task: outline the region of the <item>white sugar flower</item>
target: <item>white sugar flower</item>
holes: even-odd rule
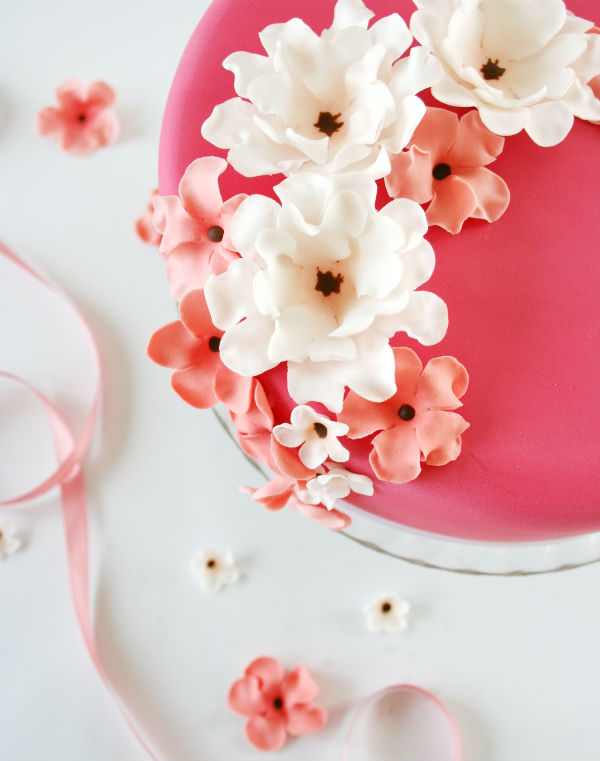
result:
[[[16,553],[22,546],[22,539],[15,527],[12,523],[4,522],[0,524],[0,559],[2,559],[9,555]]]
[[[500,135],[513,135],[524,129],[538,145],[551,146],[561,142],[570,131],[575,116],[593,121],[600,119],[600,104],[587,84],[592,77],[585,77],[600,64],[600,45],[586,33],[594,24],[568,13],[563,0],[413,0],[418,8],[411,18],[411,30],[417,40],[440,59],[444,67],[444,75],[431,90],[439,101],[453,106],[476,107],[484,124],[493,132]]]
[[[203,550],[196,555],[191,564],[191,569],[202,587],[206,590],[219,590],[226,586],[234,583],[240,579],[240,573],[235,563],[233,555],[230,550]]]
[[[286,423],[276,426],[273,430],[274,437],[284,446],[293,448],[302,445],[299,451],[299,458],[307,468],[314,469],[323,463],[328,457],[335,462],[347,462],[351,453],[339,443],[338,437],[348,434],[349,427],[345,424],[334,421],[327,417],[316,412],[309,406],[302,405],[293,409],[291,415],[291,424]]]
[[[220,345],[220,358],[232,371],[245,376],[256,376],[283,362],[288,362],[288,390],[296,403],[321,402],[334,412],[340,412],[346,385],[370,401],[384,401],[395,392],[394,361],[388,339],[401,330],[428,346],[440,341],[446,332],[448,318],[445,303],[433,293],[414,290],[432,276],[435,260],[433,249],[423,237],[428,228],[423,208],[405,198],[393,201],[378,212],[375,208],[376,183],[366,176],[352,173],[332,176],[303,172],[284,181],[274,189],[283,204],[262,196],[251,196],[242,203],[233,219],[229,233],[241,258],[231,263],[227,272],[207,280],[205,294],[214,324],[225,332]]]
[[[340,466],[328,466],[328,471],[315,477],[307,482],[305,490],[297,489],[297,497],[306,504],[315,505],[321,504],[329,510],[333,509],[337,500],[347,497],[351,491],[362,495],[372,496],[374,489],[372,481],[369,477],[351,472]]]
[[[379,598],[364,607],[367,628],[374,633],[394,633],[406,630],[408,626],[408,615],[410,611],[410,603],[406,600],[395,595],[387,595]]]
[[[440,63],[423,48],[414,48],[406,58],[398,59],[411,45],[412,37],[404,21],[397,13],[381,19],[367,29],[373,15],[360,0],[338,0],[332,26],[318,36],[299,18],[266,27],[259,36],[267,56],[238,51],[227,57],[222,65],[235,75],[235,90],[239,96],[217,106],[202,128],[203,137],[218,147],[229,149],[228,162],[239,172],[247,176],[282,173],[289,175],[305,166],[333,171],[368,171],[377,179],[390,172],[388,154],[398,153],[408,142],[425,112],[424,103],[415,95],[433,84],[441,74]]]

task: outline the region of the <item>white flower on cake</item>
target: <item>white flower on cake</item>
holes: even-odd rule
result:
[[[240,573],[235,563],[233,555],[230,550],[212,550],[209,549],[200,551],[193,560],[191,565],[191,569],[201,586],[206,590],[213,590],[217,591],[223,588],[238,581],[240,577]]]
[[[203,137],[215,145],[229,150],[228,161],[239,173],[249,176],[283,173],[288,175],[306,166],[310,168],[323,167],[333,172],[367,170],[378,179],[390,171],[388,155],[404,149],[425,112],[424,103],[415,95],[433,84],[441,74],[440,63],[423,48],[416,47],[403,59],[397,60],[411,45],[412,37],[404,21],[397,13],[381,19],[368,29],[368,24],[373,15],[360,0],[339,0],[336,6],[333,25],[318,36],[299,18],[265,28],[259,36],[267,56],[238,51],[227,57],[222,65],[235,75],[235,90],[239,96],[217,106],[202,128]]]
[[[22,539],[15,527],[12,523],[4,522],[0,524],[0,559],[4,559],[5,557],[13,554],[22,548]]]
[[[432,276],[435,260],[433,249],[423,237],[428,228],[423,208],[405,198],[393,201],[378,212],[375,208],[376,183],[365,175],[345,174],[329,177],[303,171],[274,188],[283,205],[263,196],[249,196],[235,213],[229,233],[241,258],[231,263],[226,273],[208,278],[205,294],[214,324],[225,332],[220,345],[220,358],[232,371],[245,376],[256,376],[283,362],[288,362],[288,391],[296,403],[321,402],[334,412],[340,412],[346,385],[370,401],[384,401],[395,392],[394,359],[388,339],[401,330],[428,346],[442,340],[449,320],[444,302],[435,294],[414,290]]]
[[[363,495],[372,496],[374,492],[373,483],[369,477],[351,472],[340,466],[328,466],[328,471],[317,476],[306,483],[306,490],[298,489],[296,493],[299,500],[310,505],[317,505],[321,504],[329,510],[334,508],[337,500],[347,497],[351,491]]]
[[[346,424],[340,423],[316,412],[310,406],[302,405],[293,409],[291,415],[291,424],[286,423],[276,426],[273,430],[273,434],[277,441],[284,446],[292,448],[300,446],[299,457],[302,462],[307,468],[314,469],[323,463],[328,458],[336,462],[346,462],[350,456],[349,451],[338,442],[338,436],[345,436],[348,432],[349,428]]]
[[[476,107],[484,124],[493,132],[500,135],[513,135],[524,129],[538,145],[551,146],[561,142],[570,131],[575,116],[591,120],[600,119],[600,104],[587,84],[586,73],[576,71],[575,63],[585,54],[595,59],[592,69],[600,62],[600,47],[585,34],[594,24],[568,13],[563,0],[413,0],[418,8],[411,18],[411,31],[419,42],[438,56],[444,67],[444,74],[431,90],[439,101],[453,106]]]
[[[406,600],[395,595],[387,595],[379,598],[364,607],[367,628],[372,632],[377,633],[395,633],[406,630],[408,626],[408,615],[410,611],[410,603]]]

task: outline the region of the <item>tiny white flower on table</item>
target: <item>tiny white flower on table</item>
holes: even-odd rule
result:
[[[298,490],[297,495],[300,500],[306,504],[316,505],[321,504],[329,510],[333,509],[337,500],[347,497],[351,491],[361,494],[371,496],[374,490],[372,480],[366,476],[351,472],[340,466],[329,467],[328,472],[321,474],[307,482],[307,490]]]
[[[406,600],[395,595],[387,595],[379,598],[367,605],[364,609],[367,627],[371,632],[378,633],[394,633],[406,630],[408,626],[408,615],[410,611],[410,603]]]
[[[276,426],[273,430],[273,434],[277,441],[286,447],[292,448],[302,445],[299,451],[300,460],[307,468],[314,469],[323,463],[328,457],[335,462],[346,462],[349,458],[349,451],[339,443],[338,437],[348,434],[349,427],[345,424],[333,421],[328,417],[318,413],[306,405],[298,405],[291,413],[290,424],[286,423]]]
[[[203,550],[196,555],[192,562],[191,569],[202,587],[206,590],[219,590],[238,581],[240,577],[240,573],[235,563],[233,555],[230,550]]]
[[[9,555],[13,554],[19,550],[22,546],[22,539],[13,524],[7,523],[0,523],[0,559],[2,559]]]

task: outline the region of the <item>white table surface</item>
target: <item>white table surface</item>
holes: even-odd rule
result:
[[[373,553],[292,513],[269,514],[237,491],[236,484],[260,482],[222,432],[212,414],[187,408],[170,390],[167,373],[145,358],[145,345],[151,332],[174,317],[160,258],[133,235],[132,226],[156,181],[156,157],[161,114],[177,61],[206,3],[110,0],[98,4],[64,1],[23,0],[5,5],[0,33],[0,238],[62,285],[88,316],[100,344],[107,385],[101,436],[87,466],[92,522],[96,632],[106,669],[164,758],[173,761],[239,761],[262,758],[243,738],[243,720],[225,708],[226,689],[256,655],[271,654],[290,667],[303,662],[317,677],[332,718],[324,732],[289,743],[278,757],[287,761],[338,761],[352,710],[370,692],[394,682],[412,682],[434,691],[454,713],[464,741],[464,761],[597,761],[600,757],[598,682],[600,675],[600,565],[536,578],[475,578],[424,569]],[[59,499],[55,494],[31,508],[5,512],[27,534],[27,548],[0,564],[0,761],[131,761],[146,757],[116,710],[91,665],[76,626],[69,598]],[[73,75],[107,80],[116,87],[124,134],[119,143],[88,158],[72,158],[33,132],[35,112],[52,101],[53,87]],[[59,351],[41,358],[28,345],[44,320],[42,307],[8,288],[6,276],[0,280],[0,366],[27,371],[56,392],[65,379],[73,417],[81,413],[88,387],[84,371],[65,366],[68,357]],[[42,435],[22,434],[17,447],[0,437],[0,494],[6,496],[34,471],[51,465],[51,448]],[[207,546],[232,547],[243,568],[245,579],[218,596],[202,592],[188,568],[195,551]],[[408,597],[413,603],[411,628],[400,636],[377,636],[367,633],[361,606],[388,590]],[[5,387],[0,387],[0,429],[19,432]],[[28,454],[42,463],[30,468],[23,457]]]

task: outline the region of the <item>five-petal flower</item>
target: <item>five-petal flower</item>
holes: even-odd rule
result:
[[[229,229],[233,215],[246,196],[241,193],[224,202],[219,189],[219,176],[227,169],[227,162],[220,158],[209,156],[197,159],[189,165],[181,179],[177,196],[160,196],[154,200],[154,228],[162,235],[160,250],[167,260],[167,276],[172,297],[180,301],[190,290],[203,288],[209,275],[225,272],[230,262],[238,257],[230,238]]]
[[[460,399],[467,389],[468,376],[464,367],[453,357],[441,357],[430,360],[424,370],[417,355],[409,348],[394,348],[397,391],[391,398],[380,404],[372,404],[351,391],[345,400],[343,411],[337,418],[349,425],[349,438],[362,438],[380,430],[373,440],[373,448],[369,461],[379,479],[396,483],[405,483],[417,477],[421,471],[421,461],[438,467],[458,458],[461,450],[461,435],[470,425],[454,410],[461,406]]]
[[[318,693],[318,686],[305,668],[301,666],[286,674],[280,663],[275,659],[268,657],[261,657],[252,662],[246,669],[244,677],[233,684],[228,695],[228,704],[231,710],[248,718],[246,725],[246,735],[251,744],[260,750],[269,751],[277,750],[283,746],[288,734],[296,736],[312,733],[321,729],[327,721],[327,711],[313,702]]]
[[[300,447],[299,454],[300,459],[306,467],[314,469],[323,463],[328,457],[335,462],[344,462],[348,460],[350,455],[349,451],[339,443],[338,437],[346,435],[348,431],[348,426],[332,420],[326,416],[316,412],[310,407],[306,405],[301,405],[294,408],[291,414],[290,423],[284,423],[277,426],[273,429],[273,435],[283,446],[292,448]]]
[[[386,595],[378,598],[364,607],[367,628],[372,632],[377,633],[395,633],[406,630],[408,626],[408,615],[410,611],[410,603],[406,600],[395,595]]]
[[[392,157],[392,171],[385,179],[387,191],[393,197],[407,197],[420,204],[430,202],[426,212],[428,225],[439,225],[454,234],[459,233],[466,218],[476,218],[493,222],[503,214],[509,204],[510,192],[504,180],[484,167],[496,159],[503,149],[504,139],[490,132],[483,124],[476,110],[470,111],[460,119],[452,112],[437,108],[428,108],[425,116],[415,131],[408,150]]]
[[[337,500],[347,497],[351,491],[368,496],[372,496],[374,489],[371,479],[364,475],[354,473],[340,466],[327,466],[327,471],[316,476],[306,483],[306,489],[297,491],[298,499],[308,505],[322,505],[330,511],[334,508]]]
[[[217,591],[238,581],[240,577],[240,573],[231,550],[206,549],[199,552],[194,558],[191,565],[191,569],[201,586],[206,590]]]
[[[119,123],[114,111],[110,108],[115,101],[115,91],[103,81],[95,81],[88,85],[80,79],[73,78],[66,81],[56,89],[57,107],[46,107],[39,112],[36,124],[39,134],[46,136],[58,136],[64,150],[71,153],[81,155],[89,154],[98,148],[114,142],[119,135]]]
[[[23,544],[21,536],[13,524],[8,522],[2,522],[0,525],[0,559],[4,559],[5,557],[13,554],[20,550]]]

